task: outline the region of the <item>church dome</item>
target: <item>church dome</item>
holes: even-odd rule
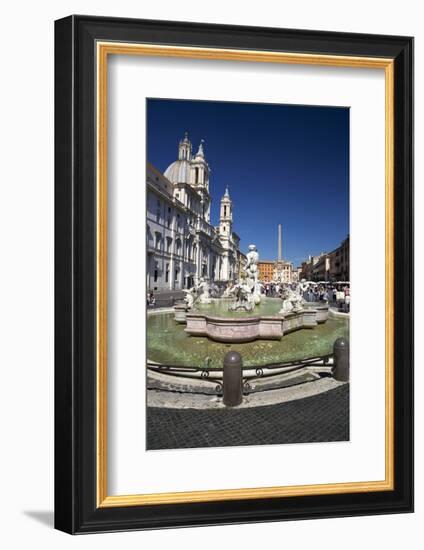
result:
[[[173,183],[189,183],[190,165],[189,161],[184,159],[180,159],[175,161],[165,170],[164,175],[167,179]]]

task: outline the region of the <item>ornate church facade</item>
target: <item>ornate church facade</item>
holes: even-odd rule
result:
[[[178,158],[170,164],[163,174],[151,164],[147,162],[147,223],[146,232],[147,256],[146,260],[147,286],[148,290],[160,291],[190,288],[202,279],[217,283],[227,283],[236,280],[243,258],[239,248],[240,239],[233,229],[233,206],[227,187],[221,200],[219,226],[214,226],[210,224],[211,197],[209,184],[211,171],[205,157],[203,140],[200,144],[197,153],[193,156],[192,145],[186,133],[178,146]]]

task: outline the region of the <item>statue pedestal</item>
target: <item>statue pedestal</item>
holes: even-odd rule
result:
[[[186,323],[187,306],[184,304],[177,304],[174,308],[174,318],[176,322],[181,324]]]

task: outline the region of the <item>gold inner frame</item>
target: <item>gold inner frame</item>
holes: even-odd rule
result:
[[[384,491],[394,490],[394,268],[394,60],[389,58],[379,58],[291,53],[247,50],[168,46],[145,44],[98,41],[96,45],[97,63],[97,241],[97,423],[97,507],[110,507],[231,500]],[[265,487],[124,495],[109,496],[107,490],[107,64],[109,55],[129,55],[257,62],[380,69],[385,71],[385,263],[386,270],[385,357],[385,480],[306,485]]]

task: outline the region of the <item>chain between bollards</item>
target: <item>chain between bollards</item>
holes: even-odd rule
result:
[[[225,406],[231,407],[240,405],[242,403],[243,395],[242,391],[243,389],[242,362],[241,356],[238,352],[230,351],[225,355],[223,365],[223,402]]]

